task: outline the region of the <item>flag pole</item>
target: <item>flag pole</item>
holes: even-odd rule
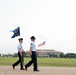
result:
[[[21,38],[21,35],[18,37]]]
[[[20,25],[18,23],[19,31],[20,29]],[[21,34],[20,32],[19,38],[21,38]]]

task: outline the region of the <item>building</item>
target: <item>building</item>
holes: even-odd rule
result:
[[[62,52],[50,49],[37,49],[37,56],[40,57],[56,57],[56,58],[60,57],[61,54],[65,54]],[[30,55],[30,51],[26,51],[26,52],[27,55],[25,56],[29,57]]]

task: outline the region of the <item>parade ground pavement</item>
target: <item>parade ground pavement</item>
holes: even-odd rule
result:
[[[40,72],[39,70],[39,72],[35,72],[33,71],[33,67],[29,67],[27,71],[25,70],[20,70],[18,65],[15,69],[14,71],[12,67],[13,66],[0,66],[0,75],[76,75],[76,68],[71,67],[73,68],[67,67],[39,67]]]

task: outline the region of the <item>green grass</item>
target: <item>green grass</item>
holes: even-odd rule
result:
[[[64,67],[76,67],[76,59],[67,59],[55,58],[45,58],[47,59],[44,58],[42,59],[37,60],[40,62],[38,62],[40,66],[44,66],[42,65],[47,66],[51,66]]]
[[[41,66],[50,66],[63,67],[76,67],[76,59],[72,59],[58,58],[38,58],[38,65]],[[2,58],[1,56],[0,61],[0,66],[8,66],[6,65],[10,66],[11,65],[19,59],[17,58]],[[25,58],[24,61],[25,59],[24,64],[25,64],[30,61],[30,58]]]

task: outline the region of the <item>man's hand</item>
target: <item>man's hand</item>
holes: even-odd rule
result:
[[[32,52],[30,52],[30,56],[32,56]]]
[[[27,54],[24,50],[25,56]]]
[[[32,47],[30,47],[30,56],[32,56]]]
[[[22,58],[22,53],[20,53],[20,54]]]

